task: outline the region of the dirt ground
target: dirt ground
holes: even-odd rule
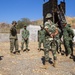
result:
[[[49,65],[48,63],[48,68],[46,69],[41,68],[42,65],[43,67],[42,59],[44,55],[43,51],[40,51],[39,53],[38,48],[38,42],[31,42],[29,43],[29,47],[30,51],[28,52],[24,51],[26,52],[21,51],[20,54],[21,55],[17,55],[13,54],[15,55],[10,55],[10,49],[9,51],[10,46],[9,42],[0,42],[0,75],[75,75],[75,56],[74,57],[74,59],[70,59],[64,55],[57,54],[57,62],[56,67],[53,67],[51,63]],[[52,58],[51,61],[53,61],[52,55],[50,51],[50,58]],[[19,50],[21,50],[21,43],[19,43]],[[75,50],[74,51],[74,55],[75,55]],[[62,49],[64,49],[63,47]]]

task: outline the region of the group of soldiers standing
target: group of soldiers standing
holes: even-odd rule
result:
[[[10,29],[10,37],[9,35],[10,41],[10,53],[13,54],[20,54],[20,52],[18,42],[17,29],[16,28],[17,22],[15,21],[12,22],[12,27]],[[24,25],[24,27],[22,31],[22,39],[21,46],[21,50],[24,51],[27,50],[25,51],[29,51],[28,47],[29,39],[29,31],[26,29],[27,25]],[[24,42],[26,45],[26,49],[24,50]],[[14,48],[15,46],[15,50],[14,52]]]
[[[63,37],[63,42],[65,50],[64,54],[69,58],[73,59],[73,43],[74,33],[69,23],[68,25],[67,23],[64,19],[62,22],[62,24],[63,28],[61,32],[61,30],[58,26],[58,24],[54,24],[51,20],[52,16],[49,12],[46,16],[46,21],[43,28],[43,26],[39,26],[41,27],[41,31],[40,29],[38,32],[39,37],[38,35],[39,39],[39,50],[41,50],[41,45],[43,42],[44,50],[45,64],[44,68],[45,67],[46,68],[49,62],[49,52],[51,49],[53,56],[53,61],[54,59],[53,64],[54,67],[56,64],[57,57],[56,52],[61,53],[62,55],[63,50],[62,52],[61,43],[62,43],[61,40],[61,35],[60,37],[61,33]]]
[[[41,28],[42,29],[38,31],[38,40],[39,38],[38,42],[39,40],[38,49],[40,52],[41,48],[41,43],[43,43],[44,51],[43,49],[44,53],[45,61],[44,67],[46,68],[50,60],[49,53],[49,51],[52,51],[53,59],[53,66],[55,66],[57,58],[56,52],[61,53],[62,52],[61,47],[61,41],[60,34],[62,33],[60,29],[58,28],[58,24],[54,24],[51,20],[52,16],[49,12],[46,16],[46,20],[45,24],[40,26]],[[74,34],[73,30],[72,30],[70,25],[68,24],[67,23],[67,22],[63,20],[62,24],[63,28],[62,30],[63,32],[63,41],[65,49],[65,52],[66,56],[70,57],[68,58],[73,58],[73,41],[72,43],[74,35]],[[17,23],[18,22],[14,21],[12,22],[12,26],[10,30],[10,53],[13,54],[14,46],[15,48],[15,54],[20,54],[20,51],[18,49],[18,43],[17,32],[16,27]],[[26,45],[26,49],[24,50],[29,51],[28,47],[29,39],[29,31],[25,28],[27,27],[25,24],[22,32],[22,36],[21,49],[21,50],[25,51],[23,50],[24,48],[24,42]]]

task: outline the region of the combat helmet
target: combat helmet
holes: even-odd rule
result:
[[[12,21],[12,24],[15,24],[13,23],[17,24],[17,22],[16,21]]]
[[[46,16],[46,18],[51,18],[52,16],[52,14],[48,13]]]

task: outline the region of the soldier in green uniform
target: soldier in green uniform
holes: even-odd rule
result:
[[[45,40],[45,30],[43,29],[43,25],[40,25],[41,29],[41,30],[38,31],[38,36],[39,46],[38,50],[40,51],[41,49],[41,45],[43,42],[43,46],[44,48]]]
[[[57,52],[60,53],[61,53],[61,38],[60,37],[61,31],[58,27],[58,24],[56,24],[56,26],[58,30],[59,33],[55,36],[55,38],[57,41]]]
[[[24,46],[24,42],[26,46],[26,49],[24,50],[29,51],[28,47],[29,41],[29,31],[25,28],[28,26],[24,25],[24,28],[22,32],[22,39],[21,46],[21,50],[23,50]]]
[[[74,33],[72,29],[70,24],[68,24],[68,26],[70,29],[69,33],[70,41],[70,47],[72,52],[71,53],[71,57],[69,58],[73,58],[74,54],[73,56],[73,39],[75,34]]]
[[[73,42],[72,41],[74,36],[74,32],[73,31],[65,21],[63,21],[64,28],[63,29],[63,38],[65,50],[66,56],[69,56],[67,57],[72,58],[73,56]]]
[[[55,37],[58,33],[58,29],[57,28],[51,20],[50,20],[52,16],[49,12],[46,16],[47,21],[45,23],[45,28],[46,32],[45,37],[45,45],[44,49],[45,47],[44,51],[45,61],[45,65],[46,67],[49,62],[49,51],[51,47],[50,48],[51,44],[52,39],[53,41],[53,37]],[[55,66],[56,61],[57,57],[56,56],[56,51],[54,46],[54,50],[52,47],[51,51],[52,50],[53,57],[54,63],[53,61],[53,66]]]
[[[18,54],[19,54],[18,45],[18,40],[16,27],[17,23],[18,22],[14,21],[12,23],[12,27],[10,29],[10,38],[9,36],[10,40],[10,53],[13,54],[14,46],[15,48],[15,53]]]

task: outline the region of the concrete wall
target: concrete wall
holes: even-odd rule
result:
[[[40,26],[29,25],[27,28],[29,31],[30,32],[29,41],[38,41],[38,30],[40,30]],[[9,33],[0,33],[0,42],[6,42],[10,41],[9,38]],[[20,32],[20,34],[18,34],[18,40],[21,41],[22,39],[21,34],[23,29],[21,29]],[[73,30],[75,34],[75,29],[73,29]],[[75,42],[75,36],[73,41]]]
[[[29,37],[29,41],[37,41],[38,39],[38,30],[40,30],[40,26],[29,25],[27,28],[28,31],[29,29],[30,36]],[[0,42],[6,42],[10,41],[9,38],[9,33],[0,33]],[[21,41],[22,39],[21,34],[23,29],[21,29],[20,32],[20,34],[18,34],[18,40]]]
[[[9,38],[9,33],[5,34],[7,33],[0,33],[0,42],[6,42],[10,41]],[[18,36],[19,41],[21,41],[21,35],[19,33]]]

